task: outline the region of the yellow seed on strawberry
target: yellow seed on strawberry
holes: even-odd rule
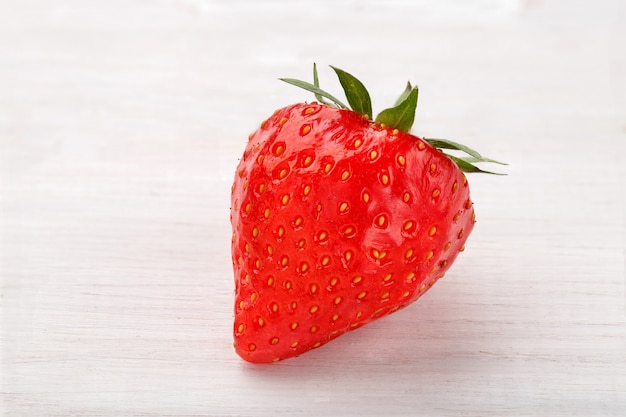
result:
[[[311,129],[311,126],[309,125],[303,125],[300,130],[300,134],[301,136],[305,136],[310,133]]]

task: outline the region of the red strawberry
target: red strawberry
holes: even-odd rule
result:
[[[354,111],[318,87],[317,72],[314,66],[314,84],[289,79],[285,81],[314,92],[319,102],[294,104],[278,110],[252,135],[238,167],[232,191],[232,253],[236,288],[234,334],[236,353],[249,362],[272,362],[298,355],[318,347],[343,334],[404,307],[416,300],[444,275],[463,248],[475,222],[468,184],[464,172],[482,172],[472,162],[489,161],[467,147],[445,140],[425,140],[407,133],[413,122],[418,90],[409,84],[395,107],[384,111],[373,122],[369,95],[358,79],[334,67]],[[471,158],[464,159],[444,154],[437,148],[454,149],[468,153]]]

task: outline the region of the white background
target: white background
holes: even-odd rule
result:
[[[156,0],[0,0],[0,183],[1,375],[0,408],[6,416],[455,416],[626,416],[626,294],[624,274],[624,146],[626,134],[626,3],[619,0],[278,1]],[[310,94],[277,81],[278,77],[309,78],[313,60],[319,64],[322,86],[338,91],[329,63],[349,71],[368,84],[377,110],[390,105],[409,79],[421,86],[414,134],[460,140],[489,156],[509,162],[507,177],[470,176],[478,222],[465,250],[444,279],[414,305],[300,357],[273,365],[255,366],[238,359],[232,347],[233,282],[230,257],[229,195],[234,170],[250,132],[277,108],[298,101],[311,100]]]

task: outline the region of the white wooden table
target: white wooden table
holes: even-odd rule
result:
[[[1,367],[0,408],[6,416],[455,416],[626,416],[626,296],[624,268],[626,93],[626,3],[619,0],[527,0],[363,1],[74,0],[0,0],[0,261]],[[509,162],[508,177],[470,176],[478,222],[465,251],[444,279],[414,305],[303,356],[270,366],[255,366],[238,359],[231,345],[233,282],[230,259],[229,194],[232,176],[249,133],[276,108],[312,97],[275,79],[284,76],[308,79],[313,60],[318,61],[322,83],[335,91],[337,83],[325,65],[334,64],[355,74],[370,86],[377,110],[392,103],[408,78],[422,86],[414,133],[463,141],[490,156]]]

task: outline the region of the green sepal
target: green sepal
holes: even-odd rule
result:
[[[466,153],[470,158],[461,158],[465,161],[469,163],[484,162],[494,163],[502,165],[508,165],[505,163],[501,162],[488,158],[483,157],[480,153],[466,146],[453,141],[447,139],[429,138],[424,138],[424,140],[434,147],[438,149],[444,149],[457,150]]]
[[[410,130],[414,122],[415,114],[418,98],[418,89],[416,85],[409,92],[401,103],[391,108],[386,109],[379,113],[375,120],[378,123],[406,132]]]
[[[466,160],[449,154],[444,154],[449,158],[457,165],[462,172],[469,173],[482,173],[496,175],[505,175],[507,174],[493,172],[484,170],[481,169],[472,163]]]
[[[360,80],[348,73],[334,66],[329,66],[334,70],[338,77],[345,94],[348,102],[352,110],[362,115],[367,116],[368,120],[372,118],[372,105],[370,96],[366,88]]]
[[[321,96],[326,98],[330,100],[339,107],[344,109],[348,109],[348,107],[338,99],[325,91],[321,89],[313,84],[304,81],[288,78],[280,78],[278,79],[287,83],[298,87],[314,93],[316,97]]]
[[[493,163],[505,166],[509,165],[508,164],[503,162],[488,158],[484,157],[480,158],[470,157],[472,156],[468,157],[461,158],[467,162],[472,163],[484,162],[487,163]]]
[[[440,149],[445,149],[458,150],[464,152],[469,155],[477,159],[482,160],[482,156],[476,151],[466,146],[450,140],[445,139],[431,138],[424,138],[424,140],[434,147]]]
[[[313,74],[314,86],[319,89],[319,81],[316,63],[313,63]],[[332,104],[328,102],[319,94],[315,94],[315,98],[319,102],[323,104],[329,105]]]
[[[406,86],[404,91],[403,92],[395,102],[394,105],[395,106],[399,105],[401,103],[406,100],[406,99],[410,93],[412,91],[413,87],[409,81]]]

